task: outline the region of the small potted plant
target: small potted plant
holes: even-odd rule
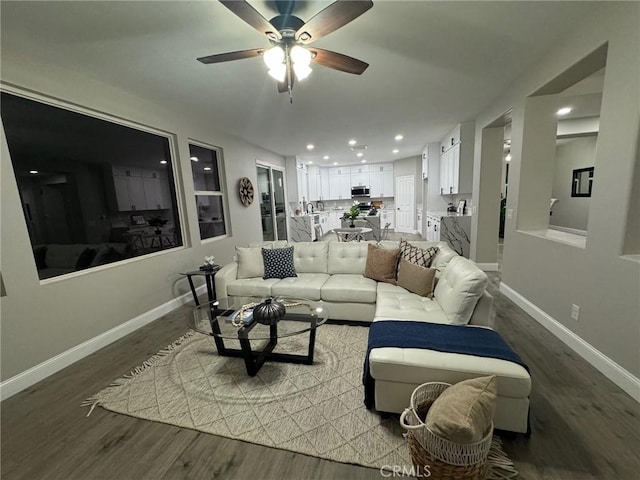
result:
[[[355,201],[354,201],[349,211],[344,213],[342,219],[346,220],[350,220],[350,222],[349,227],[354,228],[355,226],[354,221],[360,214],[359,202]]]
[[[165,225],[168,221],[169,220],[159,217],[153,217],[149,219],[148,223],[150,226],[155,227],[155,233],[159,235],[162,233],[161,227]]]

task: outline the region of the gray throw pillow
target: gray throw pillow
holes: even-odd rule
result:
[[[450,441],[461,444],[475,443],[483,439],[490,429],[495,412],[497,393],[497,386],[496,375],[465,380],[451,386],[444,390],[431,406],[426,417],[426,426],[435,434]]]
[[[397,285],[411,292],[421,296],[432,298],[435,285],[436,269],[428,268],[413,264],[401,257],[398,269]]]
[[[264,265],[264,274],[263,279],[278,278],[297,277],[294,264],[293,246],[289,247],[272,249],[262,249],[262,254]]]
[[[238,264],[238,269],[237,278],[240,279],[263,277],[264,273],[263,260],[260,247],[235,247]]]

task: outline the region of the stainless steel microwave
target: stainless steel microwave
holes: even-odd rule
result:
[[[352,198],[363,197],[370,197],[370,190],[369,186],[353,186],[351,189],[351,194]]]

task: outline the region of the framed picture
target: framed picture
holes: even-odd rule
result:
[[[464,212],[466,205],[466,200],[460,200],[458,204],[457,211],[457,213],[462,214],[464,214]]]

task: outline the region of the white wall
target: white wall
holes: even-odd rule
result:
[[[578,230],[586,231],[589,213],[590,197],[571,197],[573,170],[594,166],[597,142],[597,136],[593,136],[579,137],[559,141],[556,150],[554,178],[552,193],[552,198],[557,198],[558,200],[553,209],[549,221],[550,226],[558,226]],[[597,175],[594,171],[594,182]]]
[[[178,199],[182,216],[185,247],[78,273],[68,277],[39,282],[3,129],[1,135],[1,254],[0,264],[6,295],[1,298],[1,380],[6,380],[57,355],[189,292],[188,283],[177,273],[193,269],[202,264],[204,255],[215,255],[217,262],[224,264],[232,260],[236,243],[242,245],[262,239],[258,201],[246,209],[240,202],[237,193],[237,181],[246,175],[257,185],[256,158],[284,167],[283,157],[212,129],[207,118],[197,118],[191,111],[176,111],[134,96],[90,78],[50,65],[32,63],[17,52],[3,50],[2,67],[2,81],[62,100],[165,131],[175,138],[176,179],[179,184]],[[224,164],[224,186],[228,195],[228,237],[200,242],[188,147],[189,138],[221,147]]]
[[[607,364],[620,385],[625,382],[639,399],[640,353],[640,305],[637,298],[640,287],[640,261],[623,253],[628,212],[631,208],[631,187],[638,148],[639,110],[640,32],[638,25],[640,6],[637,2],[604,3],[595,14],[577,27],[541,62],[508,89],[476,119],[477,133],[513,108],[512,151],[507,209],[513,209],[514,215],[506,224],[502,280],[505,292],[523,299],[524,305],[540,319],[547,319],[560,337],[571,341],[581,353],[591,352],[595,364],[604,371]],[[608,52],[596,158],[597,178],[591,198],[586,248],[578,248],[516,229],[534,226],[530,214],[538,205],[522,189],[537,176],[533,165],[522,160],[545,159],[547,145],[535,147],[534,128],[525,123],[525,110],[548,108],[545,97],[526,97],[608,41]],[[494,192],[479,190],[474,192],[474,203],[485,209],[485,201],[493,203]],[[474,176],[483,168],[481,150],[476,148]],[[579,323],[570,318],[572,303],[581,306]],[[538,195],[547,195],[546,173],[538,178],[542,183]],[[473,225],[472,242],[483,236],[478,233],[483,225]],[[474,177],[474,186],[481,183]],[[529,216],[522,222],[519,216]]]

